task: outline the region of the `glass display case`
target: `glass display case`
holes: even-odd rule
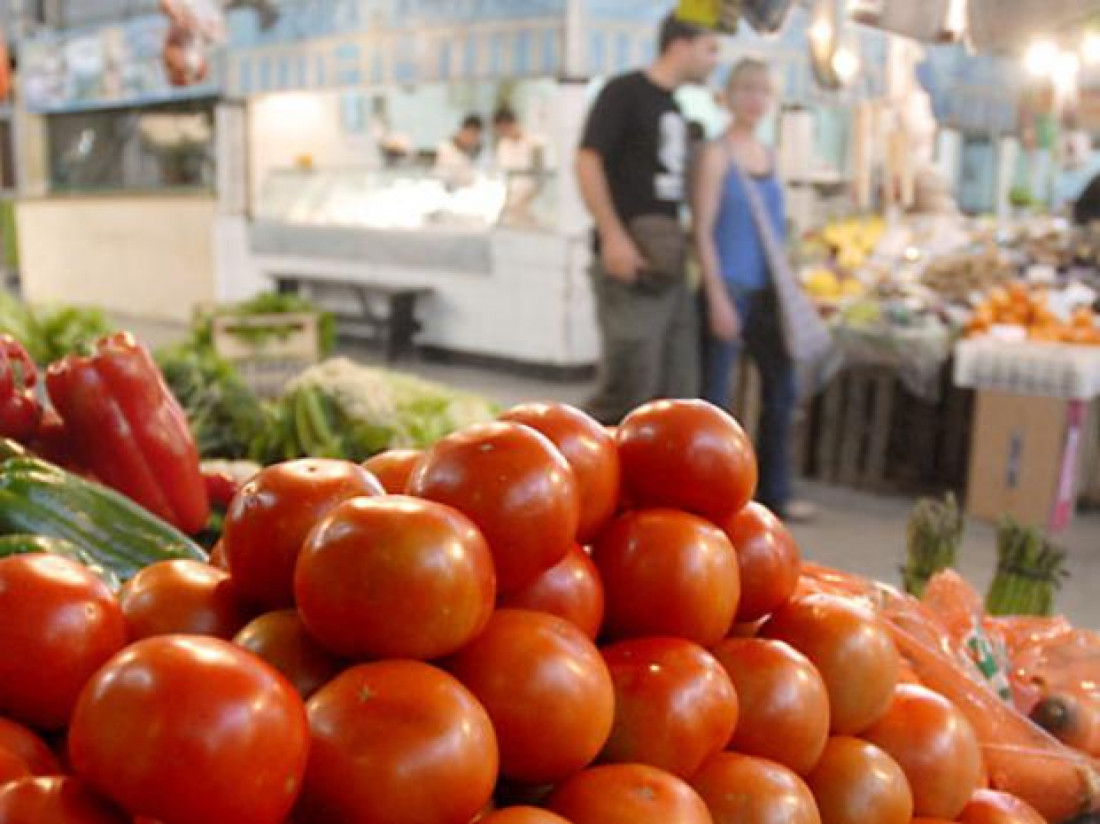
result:
[[[400,231],[405,230],[484,231],[500,226],[550,231],[555,224],[557,174],[543,172],[477,173],[461,185],[454,185],[426,168],[407,167],[386,169],[353,168],[281,169],[270,173],[264,182],[256,211],[257,220],[300,226]]]

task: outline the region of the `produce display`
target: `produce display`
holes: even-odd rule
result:
[[[1059,824],[1100,807],[1099,727],[1100,638],[1059,618],[991,617],[977,594],[946,566],[959,536],[957,509],[926,506],[912,528],[921,600],[887,586],[806,562],[783,522],[752,500],[758,470],[749,439],[733,417],[704,401],[658,401],[636,409],[613,431],[563,404],[528,404],[364,464],[328,456],[269,463],[239,485],[226,473],[200,487],[229,497],[222,536],[210,557],[144,505],[10,445],[0,468],[0,695],[0,824],[473,824],[909,824],[921,821]],[[1004,539],[1005,574],[1047,565],[1053,551],[1016,532]],[[119,356],[142,386],[153,416],[167,410],[142,359],[125,340]],[[105,394],[121,416],[136,408],[117,390]],[[61,403],[65,425],[89,425]],[[186,449],[188,468],[201,478],[196,450]],[[76,375],[112,352],[109,340]],[[125,447],[146,456],[137,431]]]
[[[1021,328],[1029,340],[1092,345],[1100,345],[1100,330],[1096,325],[1096,318],[1091,306],[1081,306],[1074,310],[1069,321],[1064,320],[1051,310],[1046,290],[1030,289],[1022,283],[1013,283],[1006,289],[997,288],[991,292],[986,300],[977,307],[967,327],[967,335],[974,336],[988,333],[996,326],[1009,326]]]

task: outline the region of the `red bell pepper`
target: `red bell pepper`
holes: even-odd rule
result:
[[[196,448],[185,414],[169,389],[148,351],[128,333],[118,333],[98,341],[91,356],[71,355],[49,366],[46,382],[50,399],[65,424],[69,439],[82,464],[103,481],[190,535],[202,530],[209,516],[209,504]]]
[[[37,382],[37,370],[25,348],[11,335],[0,335],[0,436],[23,442],[35,433],[42,415],[42,408],[33,390]]]
[[[229,474],[222,471],[204,471],[203,476],[208,498],[212,506],[217,508],[226,509],[239,491],[242,484]]]

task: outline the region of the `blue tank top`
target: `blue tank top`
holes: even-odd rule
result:
[[[731,171],[726,176],[714,232],[722,273],[729,287],[737,294],[766,289],[771,284],[764,247],[754,222],[750,205],[740,176]],[[762,177],[743,175],[747,184],[757,187],[777,236],[783,241],[786,235],[784,196],[779,182],[774,172]]]

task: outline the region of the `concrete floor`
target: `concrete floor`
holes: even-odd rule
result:
[[[914,501],[906,497],[875,495],[834,486],[805,483],[799,489],[801,496],[819,506],[819,516],[811,523],[792,526],[805,558],[892,583],[900,583],[899,568],[905,557],[906,522]],[[479,368],[412,361],[401,363],[400,368],[462,388],[477,391],[506,406],[526,400],[552,400],[580,404],[592,389],[590,381],[565,383],[523,378]],[[1070,528],[1057,539],[1069,550],[1071,576],[1060,595],[1058,607],[1079,625],[1100,629],[1100,601],[1092,587],[1100,580],[1100,513],[1080,513]],[[987,587],[996,563],[993,527],[970,521],[958,563],[964,575],[983,591]],[[126,321],[126,325],[154,347],[182,336],[183,328]],[[357,348],[344,352],[365,362],[380,363],[379,355],[370,350]]]

